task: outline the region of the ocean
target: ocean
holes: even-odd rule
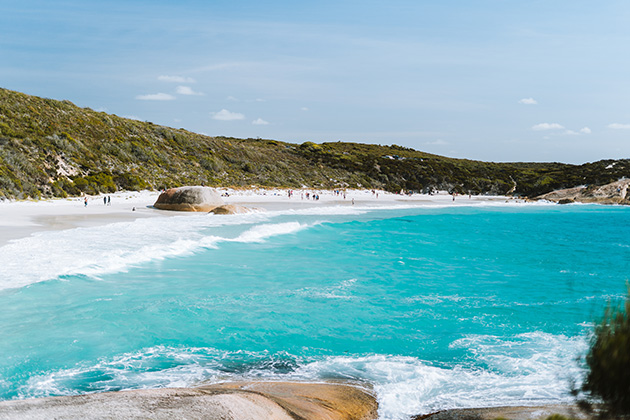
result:
[[[380,419],[405,419],[410,416],[450,408],[571,402],[570,385],[579,383],[584,372],[583,359],[593,327],[608,302],[620,302],[625,296],[630,270],[630,207],[581,205],[487,204],[474,206],[373,208],[327,206],[229,216],[200,214],[141,219],[130,222],[39,233],[0,246],[0,399],[18,399],[131,389],[192,386],[207,382],[248,379],[321,381],[342,380],[372,387],[378,397]]]

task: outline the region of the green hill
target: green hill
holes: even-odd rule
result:
[[[318,144],[310,142],[295,144],[272,140],[209,137],[186,131],[123,118],[75,106],[71,102],[40,98],[0,88],[0,198],[32,198],[113,192],[119,190],[156,189],[202,183],[212,186],[246,186],[331,188],[340,187],[382,188],[390,191],[409,190],[414,191],[445,190],[477,194],[512,194],[524,196],[535,196],[557,189],[586,184],[602,185],[630,175],[630,160],[608,160],[580,165],[553,163],[494,163],[442,157],[395,145],[389,146],[339,142]]]

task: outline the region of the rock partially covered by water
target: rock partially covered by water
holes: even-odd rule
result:
[[[377,404],[375,398],[368,392],[350,385],[328,384],[265,382],[242,382],[211,385],[195,388],[139,390],[61,397],[6,401],[0,403],[0,418],[5,419],[148,419],[171,419],[176,418],[218,420],[291,420],[295,419],[314,420],[372,420],[377,418]]]
[[[187,187],[171,188],[160,194],[153,207],[163,210],[200,212],[208,212],[216,208],[224,205],[224,202],[219,194],[213,188],[197,186],[185,186]]]

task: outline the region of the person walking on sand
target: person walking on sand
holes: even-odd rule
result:
[[[111,206],[111,196],[107,196],[107,205],[110,206]]]
[[[84,199],[84,207],[87,207],[88,203],[88,200],[86,196]]]
[[[107,205],[107,196],[104,196],[103,199],[104,205]]]

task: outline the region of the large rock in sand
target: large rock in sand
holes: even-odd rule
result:
[[[215,208],[210,211],[211,213],[219,215],[223,215],[240,214],[249,213],[258,209],[253,209],[238,205],[230,204],[225,205],[221,206]]]
[[[372,420],[377,418],[377,402],[370,393],[352,386],[336,384],[293,383],[273,382],[242,382],[211,385],[197,388],[138,390],[73,396],[18,400],[0,402],[0,418],[4,420],[31,419],[146,419],[265,420]]]
[[[197,186],[185,186],[187,187],[171,188],[160,194],[153,207],[163,210],[183,211],[204,212],[208,212],[216,208],[224,205],[224,202],[219,194],[213,188]]]

